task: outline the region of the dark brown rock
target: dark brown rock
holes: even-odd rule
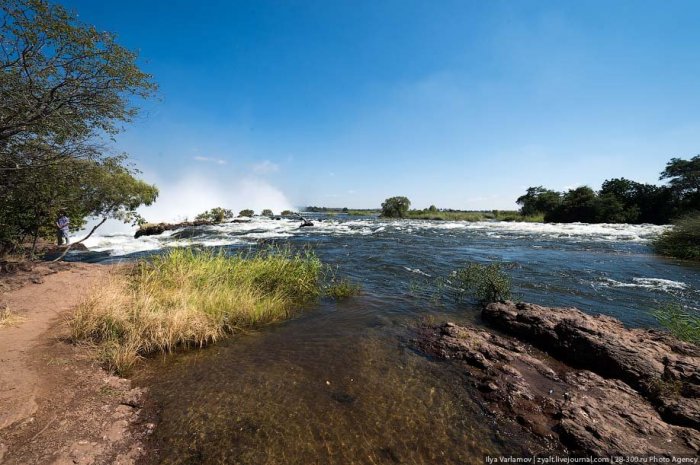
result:
[[[675,424],[700,429],[700,348],[691,344],[682,342],[662,332],[651,330],[625,328],[619,320],[604,315],[592,316],[572,308],[551,308],[525,303],[501,302],[488,305],[481,314],[489,324],[530,343],[575,367],[588,369],[606,378],[618,379],[628,384],[657,406],[665,419]]]
[[[159,235],[166,231],[180,229],[188,227],[205,226],[214,225],[215,223],[208,221],[192,221],[194,222],[168,223],[158,223],[146,224],[140,227],[136,232],[134,236],[136,238],[143,236]]]
[[[674,454],[697,454],[700,450],[700,433],[691,428],[668,424],[641,394],[620,380],[604,378],[591,371],[572,369],[529,345],[509,337],[499,336],[483,329],[449,324],[422,328],[417,342],[420,349],[436,357],[452,360],[462,365],[465,371],[475,382],[475,393],[491,404],[491,412],[502,420],[514,419],[526,429],[549,442],[548,451],[601,456],[617,455]]]

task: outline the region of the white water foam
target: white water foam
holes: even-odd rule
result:
[[[419,268],[412,268],[405,266],[403,268],[410,272],[428,277],[431,277],[431,275],[423,271]]]
[[[261,239],[282,239],[300,235],[367,236],[378,234],[417,234],[423,231],[450,231],[450,235],[460,231],[487,236],[492,239],[506,238],[517,239],[535,238],[549,240],[605,242],[646,242],[666,230],[668,226],[613,224],[554,224],[511,222],[460,222],[409,220],[353,219],[348,221],[336,218],[314,220],[314,227],[299,228],[299,219],[274,220],[266,217],[254,217],[248,222],[227,223],[206,228],[206,234],[186,239],[173,237],[174,231],[169,231],[157,236],[143,236],[137,239],[133,237],[135,229],[124,232],[96,235],[87,240],[84,244],[92,251],[106,251],[115,256],[158,249],[166,247],[189,245],[219,246],[252,242]],[[633,285],[657,285],[653,283],[639,282]]]
[[[630,288],[641,288],[653,290],[659,290],[664,292],[679,291],[687,289],[689,287],[686,283],[659,278],[643,278],[633,278],[631,283],[620,282],[612,279],[607,278],[600,284],[607,287]]]

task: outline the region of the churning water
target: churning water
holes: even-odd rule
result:
[[[651,310],[674,300],[691,309],[700,310],[700,266],[652,255],[648,242],[665,228],[648,225],[603,225],[482,222],[385,221],[372,218],[315,218],[316,227],[299,229],[297,221],[264,219],[173,232],[138,239],[122,234],[96,236],[87,245],[93,251],[73,258],[94,261],[114,261],[143,256],[167,247],[189,245],[218,246],[232,251],[258,244],[264,238],[311,246],[323,260],[363,287],[363,294],[340,303],[323,301],[286,322],[251,333],[236,336],[208,349],[155,360],[138,376],[149,384],[162,420],[151,442],[162,463],[328,464],[433,463],[483,463],[484,454],[519,453],[526,438],[515,437],[494,427],[487,412],[471,398],[468,384],[449,363],[432,361],[410,350],[411,327],[422,317],[479,322],[476,308],[438,298],[433,284],[467,262],[506,262],[518,299],[551,306],[574,306],[591,313],[604,313],[618,318],[630,326],[655,326]]]

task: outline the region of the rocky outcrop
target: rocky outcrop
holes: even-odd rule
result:
[[[136,238],[143,236],[159,235],[166,231],[198,226],[207,226],[217,224],[209,221],[194,221],[192,222],[170,223],[151,223],[142,225],[136,232],[134,236]]]
[[[679,341],[663,332],[641,329],[627,329],[616,319],[604,315],[592,316],[575,309],[565,308],[551,308],[525,303],[501,302],[488,305],[482,313],[485,320],[495,327],[530,343],[575,367],[590,370],[605,378],[621,380],[636,390],[657,407],[665,420],[674,424],[700,429],[700,351],[697,346]]]
[[[643,395],[619,379],[607,379],[589,370],[574,369],[552,358],[528,344],[511,337],[497,335],[483,329],[446,323],[438,326],[419,327],[418,347],[424,352],[439,358],[453,360],[462,365],[477,388],[476,394],[489,404],[491,412],[503,421],[514,419],[530,432],[540,436],[550,451],[601,456],[617,455],[672,454],[685,454],[694,455],[700,452],[700,433],[692,428],[673,425],[665,421]]]

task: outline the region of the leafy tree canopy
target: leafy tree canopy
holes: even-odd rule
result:
[[[62,210],[70,217],[72,230],[77,230],[85,224],[85,219],[89,217],[101,218],[103,222],[110,218],[134,224],[144,221],[136,211],[139,206],[152,204],[159,193],[156,187],[139,180],[134,176],[136,172],[124,164],[124,156],[94,160],[64,159],[35,170],[24,170],[10,174],[14,179],[14,188],[0,198],[0,249],[10,250],[30,238],[35,245],[37,237],[52,238],[55,234],[54,222]],[[8,176],[8,172],[1,172],[0,179]]]
[[[76,16],[59,5],[50,4],[44,0],[6,0],[0,3],[2,18],[0,25],[0,105],[0,149],[11,147],[24,147],[24,156],[35,155],[48,145],[66,150],[73,144],[85,141],[101,133],[112,134],[118,132],[120,122],[130,121],[138,109],[131,103],[133,96],[146,97],[152,94],[156,87],[149,75],[140,70],[136,64],[137,55],[116,43],[115,35],[79,22]],[[46,150],[43,154],[60,155],[54,150]]]
[[[239,216],[242,217],[251,217],[254,215],[254,211],[250,209],[244,209],[239,212]]]
[[[401,196],[397,196],[386,199],[381,205],[382,213],[382,217],[397,218],[401,218],[405,217],[410,207],[411,202],[407,197]]]
[[[700,210],[700,155],[697,155],[689,160],[685,160],[678,158],[672,158],[667,164],[660,177],[661,180],[667,179],[671,190],[674,196],[681,203],[684,210]]]
[[[158,194],[155,187],[136,179],[137,172],[127,164],[125,156],[109,156],[103,144],[104,137],[113,135],[136,115],[138,98],[151,96],[157,89],[150,76],[136,65],[137,55],[116,43],[114,35],[80,22],[74,13],[44,0],[2,0],[0,4],[0,146],[0,250],[12,249],[29,237],[35,239],[54,233],[53,223],[60,209],[66,209],[74,228],[81,226],[87,217],[114,218],[127,222],[140,222],[136,207],[153,202]]]

